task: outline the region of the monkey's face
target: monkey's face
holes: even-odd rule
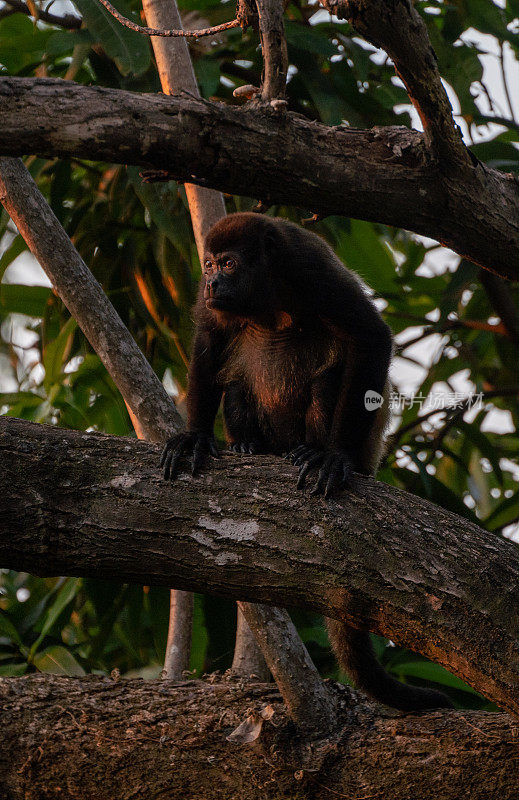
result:
[[[217,254],[207,253],[204,260],[204,276],[205,280],[204,297],[207,308],[213,311],[222,311],[239,316],[247,316],[258,312],[262,304],[261,291],[259,291],[257,269],[253,269],[244,254],[236,250],[228,250]]]

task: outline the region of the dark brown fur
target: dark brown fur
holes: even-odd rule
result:
[[[166,477],[174,477],[183,454],[191,454],[193,473],[201,466],[205,454],[214,453],[213,424],[222,396],[227,439],[235,451],[280,453],[292,450],[291,459],[300,469],[298,488],[303,488],[308,473],[319,472],[313,492],[326,495],[352,485],[354,471],[374,475],[381,458],[389,412],[389,389],[388,372],[391,354],[391,334],[359,279],[345,268],[327,244],[317,236],[286,221],[250,214],[235,214],[214,225],[206,240],[205,272],[195,312],[197,328],[191,364],[187,402],[189,432],[168,442],[163,457]],[[359,686],[381,701],[405,710],[450,705],[441,693],[404,686],[388,676],[376,661],[368,632],[357,631],[340,622],[328,621],[330,639],[341,665]],[[365,395],[370,390],[385,398],[378,411],[366,407]]]

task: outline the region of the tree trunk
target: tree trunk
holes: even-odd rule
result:
[[[341,707],[342,732],[337,742],[297,742],[277,690],[269,685],[211,677],[204,681],[171,682],[128,680],[93,677],[77,679],[35,674],[27,678],[1,679],[2,743],[0,750],[0,800],[141,800],[325,800],[332,798],[383,800],[516,800],[519,792],[519,727],[509,715],[471,711],[399,716],[375,707],[348,688],[331,685]],[[240,743],[249,731],[252,738],[262,728],[259,737],[251,745]],[[248,718],[247,724],[229,742],[227,738]],[[324,768],[314,772],[325,756]]]
[[[41,575],[84,575],[208,592],[238,599],[287,607],[301,605],[385,636],[439,662],[503,708],[519,715],[519,551],[516,545],[422,499],[358,475],[356,491],[330,501],[300,494],[295,488],[297,469],[278,457],[227,455],[211,462],[204,474],[194,479],[182,473],[174,483],[163,481],[158,465],[158,447],[131,439],[80,433],[0,417],[0,564]]]

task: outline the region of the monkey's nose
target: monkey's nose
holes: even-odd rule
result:
[[[209,294],[210,297],[214,297],[216,293],[218,288],[219,282],[217,277],[215,277],[209,282],[208,282],[207,286]]]

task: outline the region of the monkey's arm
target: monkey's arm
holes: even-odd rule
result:
[[[188,430],[173,437],[166,442],[161,459],[161,465],[164,469],[165,479],[175,479],[182,457],[189,457],[193,476],[200,468],[208,454],[218,458],[218,452],[213,433],[214,422],[222,396],[222,388],[218,380],[218,374],[221,367],[223,348],[223,343],[219,334],[204,327],[199,327],[196,332],[189,372],[187,399],[188,421]]]
[[[366,401],[366,394],[371,391],[382,397],[388,377],[392,348],[392,341],[390,329],[378,315],[373,318],[357,324],[355,330],[347,330],[352,340],[352,365],[345,369],[342,383],[338,397],[329,438],[330,446],[344,448],[353,455],[355,463],[373,427],[378,406],[372,408]]]
[[[345,333],[351,343],[350,349],[335,391],[335,406],[324,452],[312,447],[303,445],[292,452],[292,461],[300,467],[299,487],[303,487],[306,476],[310,470],[319,468],[319,475],[312,493],[330,495],[335,489],[351,485],[353,471],[369,471],[372,467],[363,462],[363,458],[376,416],[377,405],[372,410],[366,403],[366,393],[370,391],[382,396],[387,380],[392,348],[391,332],[371,302],[355,281],[346,280],[334,286],[333,292],[326,292],[326,283],[317,294],[320,316],[336,329]]]

